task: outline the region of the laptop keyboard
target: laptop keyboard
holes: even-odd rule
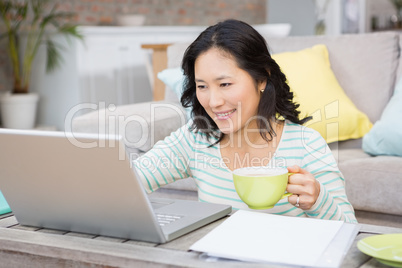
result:
[[[184,216],[172,215],[167,214],[163,214],[157,213],[159,214],[156,214],[158,222],[160,226],[165,226],[183,217]]]

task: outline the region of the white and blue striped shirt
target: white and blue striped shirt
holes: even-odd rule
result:
[[[250,209],[237,195],[232,178],[232,171],[228,169],[221,156],[219,144],[208,147],[217,140],[211,139],[207,140],[205,134],[189,130],[190,122],[161,141],[157,142],[153,148],[135,161],[135,166],[147,192],[152,192],[165,185],[180,179],[191,177],[195,180],[198,190],[199,201],[232,205],[233,209]],[[283,132],[275,153],[267,166],[278,167],[284,167],[297,165],[310,172],[320,183],[321,188],[319,196],[316,202],[310,210],[303,210],[294,206],[288,202],[287,198],[280,200],[273,208],[265,210],[264,212],[281,215],[305,217],[313,217],[321,219],[340,220],[347,222],[356,223],[354,211],[346,196],[344,179],[326,142],[317,131],[285,120]]]

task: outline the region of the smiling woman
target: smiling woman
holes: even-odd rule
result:
[[[277,63],[272,59],[264,39],[256,30],[246,23],[235,20],[227,20],[206,29],[187,49],[184,55],[182,65],[185,77],[184,90],[181,100],[183,106],[191,108],[193,120],[157,144],[148,153],[136,160],[135,166],[148,192],[152,192],[164,185],[179,179],[193,177],[198,185],[198,197],[200,201],[228,204],[235,209],[249,209],[236,192],[233,181],[233,173],[235,169],[253,166],[281,167],[287,168],[290,174],[286,190],[293,195],[279,201],[276,205],[264,212],[282,215],[328,219],[356,222],[353,209],[346,197],[343,177],[329,148],[318,132],[301,125],[310,118],[299,118],[298,104],[294,103],[292,93]],[[162,161],[168,165],[159,165]]]
[[[237,115],[245,115],[239,118],[244,123],[250,121],[248,126],[258,127],[261,137],[267,141],[273,138],[275,131],[275,117],[279,114],[284,118],[298,124],[304,124],[309,118],[298,119],[298,105],[292,102],[293,94],[290,90],[285,77],[278,65],[272,58],[268,50],[265,40],[256,30],[246,23],[234,20],[228,20],[223,23],[219,23],[206,29],[187,49],[183,59],[182,67],[186,76],[183,95],[181,100],[184,107],[193,107],[194,129],[200,129],[209,136],[214,134],[218,128],[216,119],[206,122],[204,118],[211,118],[205,104],[199,103],[205,98],[199,98],[199,87],[196,91],[196,79],[203,79],[199,75],[207,76],[209,72],[213,79],[219,78],[220,86],[225,85],[226,89],[219,92],[228,92],[232,104],[239,93],[237,101],[242,105],[242,111],[237,111]],[[229,112],[237,107],[227,107],[223,106],[214,108],[217,112]],[[234,83],[228,83],[222,80],[230,76]],[[219,134],[219,140],[225,139],[224,135]],[[255,97],[259,100],[249,100],[245,100]],[[235,123],[231,119],[229,123]],[[249,110],[255,109],[254,113]]]
[[[257,114],[257,110],[260,97],[265,88],[266,82],[260,82],[256,86],[252,77],[245,71],[237,67],[236,61],[217,48],[212,48],[198,57],[194,67],[195,71],[196,91],[197,99],[206,112],[213,120],[223,134],[237,133],[241,127],[246,124],[246,120],[253,117]]]

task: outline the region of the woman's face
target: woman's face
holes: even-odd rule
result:
[[[222,133],[226,134],[235,133],[243,128],[250,122],[249,119],[256,116],[261,93],[260,90],[265,88],[266,82],[261,82],[256,84],[252,77],[245,71],[239,68],[234,58],[228,54],[216,48],[212,48],[205,52],[198,57],[195,62],[195,71],[196,93],[198,100],[208,114],[215,122]]]

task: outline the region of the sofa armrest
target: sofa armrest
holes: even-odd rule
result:
[[[171,133],[186,123],[186,119],[184,110],[179,103],[161,101],[156,102],[148,102],[118,106],[96,110],[83,115],[78,116],[73,119],[71,128],[72,132],[78,132],[121,135],[124,139],[126,147],[137,149],[141,151],[147,151],[152,148],[156,142],[163,139]]]

